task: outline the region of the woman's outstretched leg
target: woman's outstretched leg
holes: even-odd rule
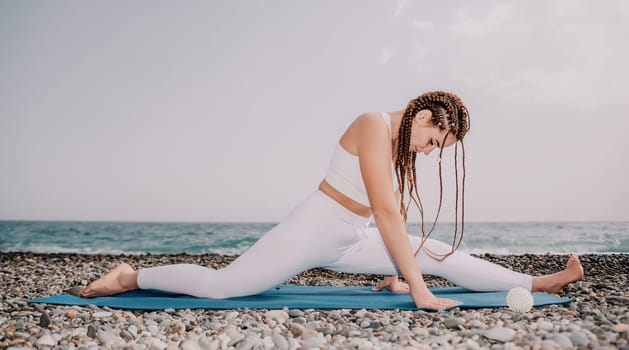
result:
[[[368,220],[352,214],[321,192],[316,191],[305,201],[294,209],[288,217],[264,235],[250,248],[228,266],[219,270],[191,264],[178,264],[153,267],[134,271],[128,264],[121,264],[80,292],[80,296],[89,297],[111,295],[134,289],[155,289],[170,292],[210,298],[225,298],[256,294],[268,289],[305,270],[330,264],[340,258],[347,249],[358,241],[364,235],[368,225]]]
[[[304,236],[318,237],[309,233],[307,228],[298,220],[288,220],[269,231],[237,259],[225,268],[217,270],[194,264],[174,264],[145,268],[135,271],[127,264],[121,264],[97,280],[91,283],[78,294],[82,297],[94,297],[112,295],[135,289],[155,289],[168,292],[218,299],[255,294],[272,287],[297,274],[312,267],[312,251],[303,251],[298,248],[307,240]],[[306,242],[318,248],[316,242]]]
[[[461,287],[477,291],[504,291],[514,287],[522,287],[528,290],[555,293],[559,292],[564,286],[583,277],[583,270],[577,257],[569,257],[565,270],[549,275],[536,277],[511,270],[497,264],[457,251],[441,262],[432,258],[423,250],[418,253],[416,259],[422,273],[442,277]],[[388,254],[378,230],[374,228],[370,228],[366,239],[348,251],[348,253],[328,268],[336,271],[354,273],[397,274],[393,260]],[[451,250],[451,246],[429,238],[424,246],[432,252],[438,254],[445,254]],[[409,235],[412,247],[417,247],[420,241],[419,237]]]

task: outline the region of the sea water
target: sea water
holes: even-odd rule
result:
[[[37,221],[0,221],[0,251],[7,252],[108,254],[162,254],[179,253],[202,254],[208,253],[229,254],[240,254],[250,246],[266,232],[274,227],[276,223],[195,223],[85,222]],[[510,222],[506,223],[466,223],[460,250],[470,253],[522,254],[569,253],[629,253],[629,222]],[[444,223],[438,225],[431,236],[444,242],[451,243],[454,230],[454,224]],[[411,222],[407,227],[410,234],[421,235],[420,225]]]

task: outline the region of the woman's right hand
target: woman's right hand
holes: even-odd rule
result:
[[[411,295],[415,304],[419,308],[426,308],[438,310],[442,310],[451,308],[463,304],[460,302],[455,300],[444,298],[437,298],[426,288],[418,292],[411,291]]]

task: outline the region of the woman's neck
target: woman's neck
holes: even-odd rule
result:
[[[398,149],[399,131],[402,119],[404,113],[403,109],[398,111],[388,112],[391,119],[391,136],[392,156],[393,154],[392,160],[395,162],[397,155]]]

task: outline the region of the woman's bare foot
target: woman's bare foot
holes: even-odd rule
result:
[[[553,274],[538,277],[534,277],[532,292],[539,291],[546,292],[554,294],[558,293],[567,285],[578,280],[582,279],[584,275],[584,271],[579,259],[576,255],[571,255],[568,259],[566,269]]]
[[[91,283],[79,293],[80,297],[89,298],[93,297],[106,296],[120,293],[138,288],[137,283],[137,272],[129,265],[125,263],[122,263],[97,280]]]

